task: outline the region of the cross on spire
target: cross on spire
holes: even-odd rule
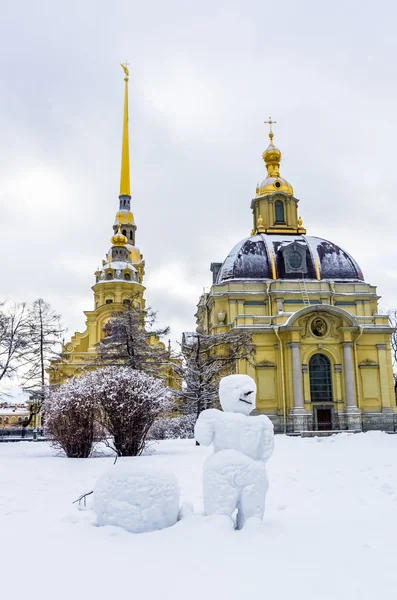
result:
[[[265,124],[269,124],[270,132],[272,132],[272,124],[276,124],[278,122],[274,121],[273,121],[271,117],[269,117],[269,120],[264,122]]]

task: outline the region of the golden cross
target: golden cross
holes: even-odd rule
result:
[[[272,131],[272,124],[276,124],[277,122],[272,120],[271,116],[270,118],[269,116],[269,120],[264,122],[265,124],[269,124],[270,130],[271,133]]]

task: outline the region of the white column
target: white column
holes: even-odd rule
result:
[[[287,347],[291,348],[292,356],[292,369],[293,385],[294,407],[291,411],[291,414],[293,418],[293,427],[295,432],[306,431],[308,427],[307,418],[307,414],[304,408],[303,390],[302,371],[300,352],[300,342],[292,342],[287,345]]]
[[[300,342],[293,342],[287,345],[291,348],[292,354],[292,367],[293,383],[294,405],[294,409],[303,409],[303,396],[302,375],[300,355]]]
[[[357,406],[355,390],[354,375],[354,367],[352,354],[353,342],[343,342],[344,368],[346,412],[347,422],[348,429],[357,431],[362,429],[361,420],[361,413]]]
[[[355,393],[354,378],[354,371],[352,353],[353,342],[343,342],[344,364],[345,391],[346,397],[346,407],[349,408],[353,407],[357,408]]]

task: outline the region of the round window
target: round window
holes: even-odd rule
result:
[[[297,269],[302,266],[302,257],[300,253],[298,251],[294,250],[294,251],[290,253],[288,257],[288,261],[290,265],[293,269]]]
[[[281,183],[278,181],[276,181],[274,185],[275,185],[276,188],[280,188],[281,187]]]

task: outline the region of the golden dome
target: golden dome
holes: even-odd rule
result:
[[[112,236],[111,240],[112,246],[123,246],[127,244],[127,237],[121,233],[120,228],[121,230],[121,225],[122,224],[118,223],[118,231],[116,234]]]
[[[129,244],[127,244],[127,247],[130,253],[130,256],[131,262],[136,264],[137,263],[141,262],[141,256],[139,248],[136,247]]]
[[[283,192],[289,195],[293,195],[293,188],[289,182],[284,179],[280,177],[266,177],[258,186],[256,192],[257,197],[258,197],[277,192]]]
[[[266,165],[267,171],[267,177],[256,187],[256,195],[260,196],[277,192],[283,192],[293,196],[293,188],[289,182],[280,176],[279,170],[282,157],[282,154],[280,150],[274,146],[273,141],[274,134],[272,130],[269,133],[270,143],[267,149],[263,152],[262,157]],[[270,124],[273,123],[270,119]]]
[[[127,210],[119,210],[116,215],[115,220],[115,225],[119,224],[126,224],[135,225],[134,217],[131,211]]]

